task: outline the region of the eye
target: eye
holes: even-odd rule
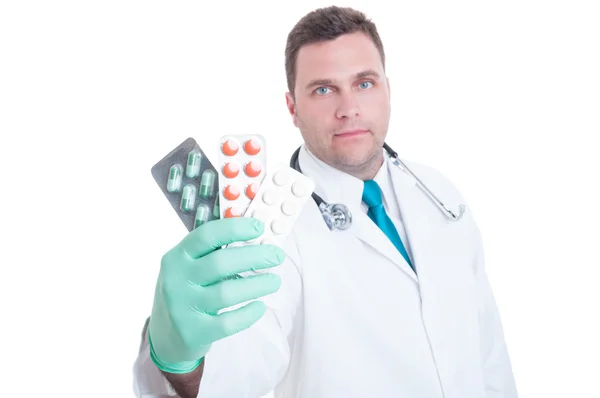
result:
[[[359,84],[359,87],[362,89],[370,88],[372,86],[372,82],[363,82]]]
[[[329,90],[328,89],[327,87],[320,87],[316,89],[316,93],[320,95],[322,95],[326,94],[325,90]]]

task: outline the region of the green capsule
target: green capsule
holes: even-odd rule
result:
[[[201,153],[196,150],[192,150],[188,155],[186,171],[186,176],[189,178],[195,178],[200,175],[201,159]]]
[[[194,228],[196,228],[203,224],[207,222],[209,217],[210,212],[210,208],[205,204],[200,204],[197,209],[196,212],[195,223]]]
[[[205,199],[209,198],[213,195],[215,191],[216,175],[214,171],[210,169],[208,169],[203,172],[201,180],[200,191],[200,196]]]
[[[186,212],[184,213],[190,212],[194,208],[196,196],[196,188],[193,184],[188,184],[184,186],[181,198],[181,202],[180,207],[181,211]]]
[[[183,173],[183,169],[181,165],[177,164],[170,167],[167,184],[167,192],[177,192],[181,191],[182,177]]]
[[[220,212],[219,197],[217,197],[214,204],[213,211],[213,217],[217,219],[221,218],[220,217]]]

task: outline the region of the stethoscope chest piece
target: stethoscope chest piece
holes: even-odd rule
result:
[[[352,222],[352,215],[349,209],[345,205],[341,204],[328,204],[324,201],[319,204],[319,208],[321,212],[323,218],[325,222],[330,230],[346,230],[351,226]]]

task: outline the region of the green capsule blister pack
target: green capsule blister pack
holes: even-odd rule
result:
[[[220,218],[219,203],[218,173],[208,158],[193,138],[188,138],[152,167],[151,172],[156,182],[187,229],[191,231],[206,222]]]

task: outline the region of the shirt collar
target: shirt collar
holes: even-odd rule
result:
[[[357,210],[361,208],[363,190],[364,184],[362,180],[335,168],[322,161],[309,151],[306,145],[302,145],[298,160],[303,174],[311,178],[315,183],[315,192],[324,200],[329,203],[339,203],[344,204],[351,209]],[[391,186],[389,179],[388,166],[387,161],[384,161],[374,179],[380,186],[385,199],[386,193],[388,193]]]

